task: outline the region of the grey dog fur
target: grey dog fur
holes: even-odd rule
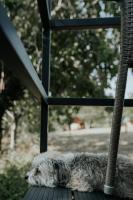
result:
[[[55,187],[60,186],[68,188],[79,191],[86,192],[86,191],[91,192],[96,190],[103,191],[105,181],[105,177],[107,164],[107,154],[80,153],[67,153],[62,155],[55,152],[45,153],[40,154],[34,158],[31,170],[27,174],[29,184],[39,186]],[[127,198],[133,198],[133,161],[129,160],[126,156],[119,155],[117,161],[116,171],[115,184],[115,195],[120,197]]]

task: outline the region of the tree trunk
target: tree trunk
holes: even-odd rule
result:
[[[11,150],[15,150],[16,148],[17,138],[17,134],[19,119],[21,118],[21,114],[19,114],[14,112],[12,113],[13,115],[12,120],[13,118],[12,123],[12,125],[10,131],[10,148]]]
[[[2,118],[0,116],[0,153],[2,150]]]
[[[4,110],[1,110],[0,115],[0,152],[2,152],[2,140],[3,136],[2,131],[2,119],[4,114]]]
[[[15,114],[15,120],[14,118],[15,122],[15,126],[14,135],[15,146],[15,148],[17,143],[17,139],[18,127],[19,120],[21,116],[22,115],[18,115],[16,116]]]
[[[13,150],[15,149],[15,132],[16,126],[15,122],[13,122],[10,129],[10,149]]]

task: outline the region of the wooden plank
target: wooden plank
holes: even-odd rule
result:
[[[53,200],[54,198],[53,199],[54,195],[54,189],[50,188],[45,188],[45,195],[44,195],[42,200]]]
[[[69,189],[63,188],[55,188],[54,191],[54,195],[53,199],[56,200],[71,200],[72,198],[71,191]]]
[[[118,197],[108,196],[106,195],[102,192],[90,192],[92,193],[86,192],[79,192],[75,191],[74,194],[74,199],[77,200],[122,200],[122,199]]]
[[[23,200],[70,200],[72,199],[71,192],[69,189],[59,188],[54,188],[38,187],[32,187],[27,193]]]
[[[27,193],[25,196],[23,200],[70,200],[72,199],[72,195],[70,190],[69,189],[61,188],[55,188],[37,187],[32,187]],[[106,196],[104,193],[100,192],[91,192],[93,193],[85,192],[80,192],[74,191],[74,199],[77,200],[122,200],[121,198],[110,196]]]
[[[40,200],[47,199],[47,189],[46,191],[44,187],[32,187],[27,193],[24,198],[23,200]]]
[[[78,29],[76,30],[85,29],[90,29],[107,28],[116,28],[120,27],[120,21],[121,21],[120,17],[107,17],[105,18],[99,18],[77,19],[67,19],[55,20],[51,20],[50,23],[50,27],[53,31],[68,30],[73,30]]]
[[[16,31],[12,24],[7,16],[6,11],[2,6],[0,3],[0,59],[4,61],[5,65],[13,74],[15,76],[20,79],[21,83],[25,85],[35,97],[39,99],[43,98],[45,103],[47,103],[47,96],[43,86],[31,62],[20,39],[18,36]]]
[[[35,191],[33,196],[32,199],[33,200],[42,200],[43,198],[44,195],[45,197],[45,192],[44,188],[40,187],[41,188],[37,187],[36,186],[36,191]]]
[[[23,200],[32,200],[34,198],[35,194],[38,194],[38,192],[36,188],[37,187],[34,187],[30,188],[28,192],[26,194]]]
[[[105,195],[103,192],[91,192],[93,193],[85,192],[79,192],[75,191],[71,192],[71,190],[64,188],[57,188],[39,187],[32,187],[27,193],[24,198],[23,200],[73,200],[71,199],[76,200],[122,200],[121,198],[110,196]],[[73,192],[73,197],[72,195]]]

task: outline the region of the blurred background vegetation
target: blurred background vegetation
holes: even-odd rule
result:
[[[111,87],[111,81],[116,75],[119,63],[120,41],[120,31],[117,29],[100,29],[96,30],[53,32],[51,36],[51,59],[50,82],[50,86],[49,97],[91,97],[108,98],[112,96],[106,94],[106,89]],[[0,95],[0,147],[1,157],[4,158],[4,163],[0,164],[0,168],[1,172],[0,177],[0,200],[18,200],[22,198],[27,188],[27,186],[23,178],[26,166],[22,166],[23,160],[23,153],[21,158],[18,162],[14,159],[17,150],[20,154],[22,151],[30,153],[35,152],[32,144],[38,146],[40,126],[40,106],[24,87],[19,82],[5,67],[5,89]],[[2,0],[2,2],[6,7],[8,15],[16,28],[19,35],[39,76],[41,77],[42,49],[42,42],[41,38],[42,34],[42,29],[36,0]],[[61,0],[54,0],[52,4],[52,18],[66,19],[67,18],[82,18],[116,16],[120,15],[120,9],[118,4],[114,2],[108,2],[101,0],[72,0],[63,1]],[[49,131],[55,131],[69,129],[73,117],[79,116],[84,120],[88,128],[93,121],[95,121],[95,127],[100,126],[109,126],[112,112],[112,108],[87,108],[72,106],[51,106],[49,109]],[[27,138],[27,133],[31,135],[30,142]],[[18,148],[24,139],[25,141],[24,145],[21,145],[21,149]],[[28,156],[25,162],[30,161]],[[35,134],[36,140],[32,139]],[[9,161],[7,169],[5,166]],[[17,189],[12,186],[17,185]]]
[[[52,32],[51,51],[51,65],[50,88],[49,96],[54,97],[103,97],[108,98],[105,93],[105,90],[110,87],[110,82],[116,74],[119,63],[119,32],[117,29],[111,30],[113,29],[100,29],[96,30]],[[5,67],[6,75],[6,89],[0,96],[0,136],[1,134],[0,142],[10,125],[14,122],[15,135],[19,126],[21,131],[24,127],[31,132],[39,132],[40,123],[40,107],[29,94],[10,73]],[[40,15],[38,14],[37,1],[30,1],[32,0],[22,1],[7,0],[4,1],[9,15],[21,38],[33,64],[40,77],[41,77],[42,48]],[[119,9],[118,4],[110,2],[106,3],[98,0],[92,2],[83,0],[68,1],[64,2],[60,0],[54,0],[52,7],[52,18],[81,18],[110,16],[115,15],[119,15]],[[78,107],[61,107],[53,106],[48,110],[50,111],[49,130],[56,130],[56,121],[60,124],[70,123],[72,115],[80,111]]]

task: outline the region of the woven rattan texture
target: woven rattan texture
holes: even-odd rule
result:
[[[122,32],[121,30],[122,36],[121,35],[122,39],[121,50],[122,58],[122,64],[128,64],[130,65],[132,63],[133,59],[133,0],[124,0],[122,4]]]
[[[120,132],[121,123],[123,108],[125,91],[127,79],[127,76],[128,68],[132,62],[133,58],[133,0],[123,0],[121,3],[121,64],[118,71],[118,75],[116,87],[116,91],[114,109],[112,122],[112,126],[110,140],[109,156],[108,163],[106,178],[106,182],[105,185],[113,187],[114,183],[115,171],[116,167],[116,163],[118,148]]]

